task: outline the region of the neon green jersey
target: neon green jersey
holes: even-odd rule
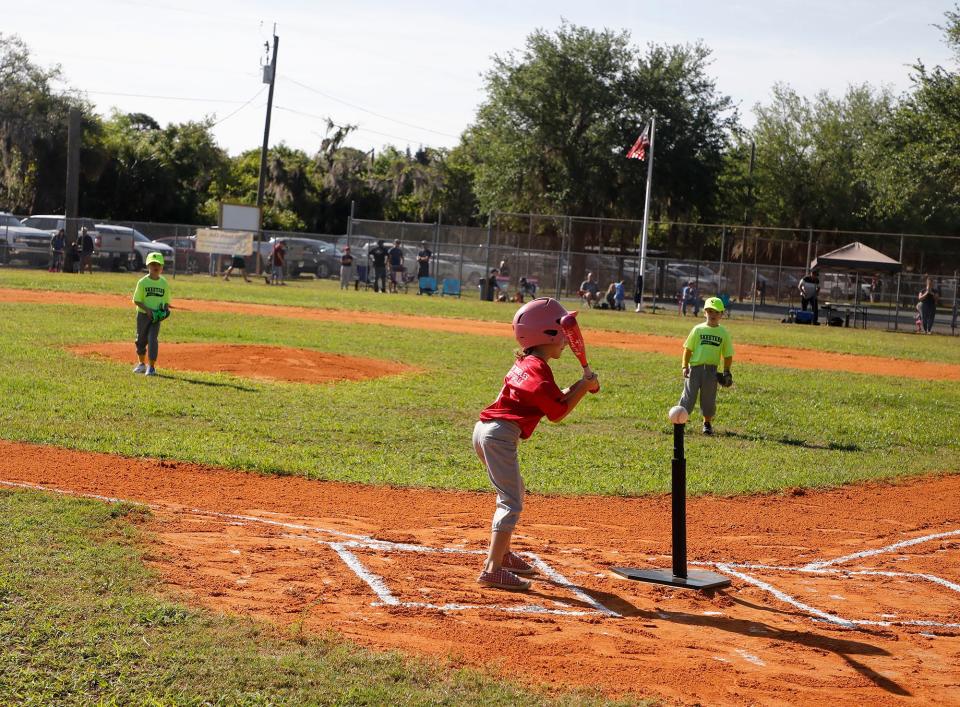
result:
[[[703,365],[720,366],[724,358],[732,358],[734,354],[732,339],[728,331],[721,325],[712,328],[705,322],[696,326],[692,329],[683,346],[693,352],[690,361],[690,366]]]
[[[149,309],[154,310],[165,304],[170,305],[170,287],[166,279],[161,275],[155,280],[148,275],[140,279],[136,286],[133,297],[134,302],[141,302]]]

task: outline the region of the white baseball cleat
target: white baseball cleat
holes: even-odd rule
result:
[[[138,374],[144,374],[147,369],[146,365],[143,363],[138,363],[132,370],[133,373]]]
[[[148,376],[156,376],[157,374],[156,368],[152,366],[147,366],[145,370],[145,375]]]

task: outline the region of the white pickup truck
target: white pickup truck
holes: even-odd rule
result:
[[[5,263],[15,260],[26,260],[38,264],[48,265],[50,255],[49,248],[50,234],[46,232],[25,226],[12,214],[0,212],[0,261]]]
[[[82,218],[78,220],[78,238],[83,227],[94,239],[93,262],[103,268],[114,270],[126,265],[134,250],[134,243],[132,234],[123,232],[100,232],[91,219]],[[23,225],[45,231],[51,236],[65,226],[66,221],[64,215],[40,215],[29,217],[23,221]]]

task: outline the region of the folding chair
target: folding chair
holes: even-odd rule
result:
[[[436,278],[432,277],[420,277],[418,282],[419,288],[419,292],[422,294],[433,295],[437,290],[437,285]]]
[[[445,278],[442,283],[442,287],[441,296],[450,295],[452,296],[461,297],[461,284],[459,279]]]

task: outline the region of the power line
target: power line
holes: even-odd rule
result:
[[[300,87],[329,99],[388,121],[403,125],[427,132],[459,140],[460,136],[439,131],[390,117],[336,97],[319,90],[289,77],[285,76],[283,78]]]
[[[384,133],[360,126],[355,126],[358,131],[366,132],[413,144],[423,145],[423,141],[395,135]],[[305,112],[276,105],[274,109],[314,119],[320,120],[325,122],[329,120],[328,116],[323,116]]]
[[[262,86],[254,96],[223,118],[212,124],[211,127],[214,127],[222,123],[241,111],[252,103],[256,98],[260,96],[267,86]]]
[[[159,95],[130,93],[102,91],[85,90],[84,93],[99,95],[132,97],[193,102],[236,104],[244,103],[242,101],[221,99],[190,97],[171,96]]]

